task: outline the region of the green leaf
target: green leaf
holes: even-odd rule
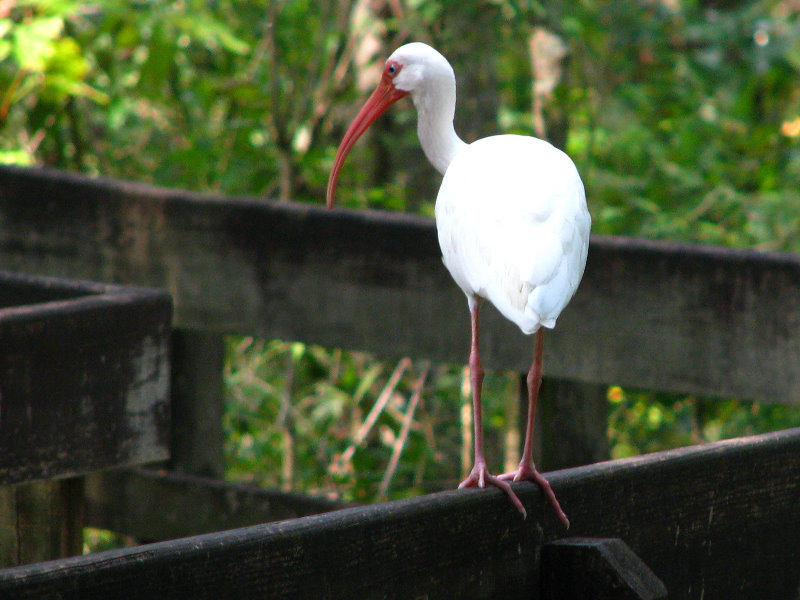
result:
[[[44,70],[46,62],[52,58],[56,53],[55,41],[62,31],[64,23],[62,18],[58,17],[36,18],[29,23],[16,26],[13,32],[13,53],[16,61],[21,68],[29,71],[40,72]]]

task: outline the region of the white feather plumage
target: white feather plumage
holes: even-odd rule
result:
[[[529,334],[541,327],[553,328],[560,313],[573,296],[583,275],[588,248],[590,221],[583,185],[573,162],[568,156],[545,141],[528,136],[502,135],[481,139],[468,145],[457,136],[453,127],[456,99],[455,75],[448,61],[435,49],[420,43],[411,43],[397,49],[388,60],[402,66],[394,82],[396,87],[410,93],[418,114],[418,131],[420,142],[428,159],[444,176],[436,203],[436,222],[444,263],[457,283],[472,302],[473,295],[488,299],[503,315]]]
[[[461,149],[447,168],[436,202],[436,221],[444,263],[459,286],[467,296],[476,295],[492,302],[502,314],[526,333],[534,333],[541,325],[552,329],[557,318],[574,294],[582,276],[587,256],[590,222],[583,186],[575,166],[568,156],[548,143],[532,137],[501,135],[479,140]]]

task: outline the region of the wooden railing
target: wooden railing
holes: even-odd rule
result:
[[[340,210],[328,212],[323,207],[204,195],[54,172],[4,167],[0,172],[0,258],[5,269],[163,288],[174,297],[176,328],[216,334],[241,333],[309,341],[333,347],[354,348],[390,356],[411,355],[439,361],[464,362],[468,332],[465,299],[442,266],[433,221],[405,214]],[[576,296],[547,340],[545,362],[548,375],[561,378],[794,404],[800,393],[800,339],[794,335],[800,315],[800,261],[793,255],[616,238],[593,237],[585,276]],[[495,313],[488,312],[482,339],[487,366],[525,371],[532,342]]]
[[[441,263],[433,222],[415,216],[367,211],[327,211],[322,207],[205,195],[49,171],[1,167],[0,172],[0,269],[161,288],[171,293],[174,306],[171,473],[120,471],[90,475],[86,481],[87,521],[153,541],[335,508],[326,502],[226,486],[213,480],[221,475],[222,336],[231,333],[261,335],[373,352],[384,357],[406,356],[464,363],[468,339],[467,304]],[[558,419],[559,435],[591,441],[565,459],[546,420],[543,433],[553,467],[603,458],[605,384],[790,404],[800,404],[800,261],[796,256],[594,236],[582,286],[545,343],[545,373],[551,381],[550,413],[569,410],[573,419]],[[798,588],[790,564],[800,545],[798,431],[556,472],[551,477],[574,524],[570,535],[623,538],[678,598],[789,598]],[[452,597],[487,597],[491,592],[519,598],[537,585],[541,543],[565,536],[544,515],[521,526],[512,514],[498,514],[499,492],[439,493],[416,501],[339,512],[290,525],[268,525],[202,541],[166,542],[151,550],[124,551],[102,567],[127,581],[131,576],[164,589],[197,566],[197,551],[220,561],[239,560],[253,569],[273,552],[306,553],[315,536],[344,535],[342,543],[359,556],[396,548],[379,566],[359,562],[350,581],[354,597],[374,597],[355,580],[370,573],[400,596],[447,597],[420,569],[441,569],[443,582],[479,581],[474,594],[453,593]],[[489,309],[483,322],[482,352],[487,367],[525,371],[531,352],[531,341]],[[93,583],[84,575],[93,558],[79,558],[58,567],[18,567],[1,583],[23,575],[46,591],[57,573],[74,572],[76,590],[119,591],[105,578]],[[449,537],[458,557],[435,559],[414,541],[424,532]],[[321,589],[343,590],[330,580],[306,588],[282,581],[288,597],[318,597]],[[277,590],[249,572],[241,594]],[[203,496],[204,517],[181,519],[174,514]],[[496,550],[497,560],[470,576],[464,566]],[[176,510],[146,511],[141,502],[152,494]],[[281,546],[282,535],[308,528],[295,550]],[[207,573],[194,579],[209,591],[230,584]],[[314,555],[293,573],[301,580],[325,557]],[[538,507],[538,490],[523,484],[523,501]],[[346,569],[349,554],[332,551]],[[422,531],[409,525],[424,513]],[[375,541],[363,546],[354,540],[363,535]],[[143,571],[161,555],[160,567]]]

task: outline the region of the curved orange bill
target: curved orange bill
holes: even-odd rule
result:
[[[327,208],[333,208],[334,194],[340,171],[350,150],[358,139],[381,114],[392,104],[409,93],[408,92],[397,89],[388,77],[383,77],[377,88],[368,99],[351,124],[345,134],[337,151],[327,187]]]

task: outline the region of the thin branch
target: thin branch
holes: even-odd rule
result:
[[[420,400],[423,387],[429,371],[429,364],[425,363],[422,372],[414,385],[414,391],[404,418],[400,433],[396,439],[393,448],[393,452],[376,496],[376,501],[381,501],[386,498],[391,480],[396,470],[413,422],[413,417]]]
[[[284,386],[281,395],[281,400],[280,411],[276,421],[276,428],[280,431],[283,447],[281,475],[281,490],[286,491],[291,490],[294,470],[294,441],[289,424],[291,408],[291,400],[295,369],[294,361],[290,352],[287,356],[286,377]]]
[[[365,420],[354,436],[351,444],[339,458],[338,462],[341,467],[350,462],[357,447],[360,446],[375,424],[378,418],[390,399],[404,372],[411,364],[410,358],[403,358],[399,362],[391,376]]]

